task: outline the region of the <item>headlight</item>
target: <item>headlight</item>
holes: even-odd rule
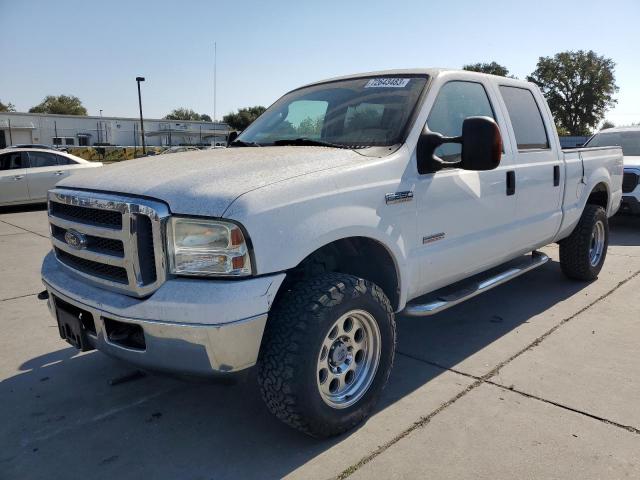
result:
[[[243,233],[237,225],[224,221],[189,218],[171,217],[167,225],[167,236],[170,270],[172,274],[210,276],[245,276],[252,274],[249,253]]]

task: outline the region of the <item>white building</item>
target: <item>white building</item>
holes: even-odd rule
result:
[[[141,132],[139,118],[81,116],[49,114],[6,112],[0,112],[0,148],[18,144],[39,144],[69,146],[91,146],[97,144],[106,144],[122,146],[141,146]],[[144,124],[146,145],[164,146],[186,144],[226,145],[227,137],[230,130],[227,124],[221,122],[145,119]]]

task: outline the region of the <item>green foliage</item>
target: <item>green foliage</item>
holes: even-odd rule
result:
[[[212,120],[210,116],[206,114],[199,114],[194,111],[195,110],[183,108],[179,108],[172,110],[169,114],[164,117],[164,119],[169,120],[185,120],[204,121],[211,122]]]
[[[11,103],[10,102],[6,104],[5,104],[0,101],[0,112],[15,112],[15,106]]]
[[[464,65],[463,70],[478,72],[506,77],[509,77],[509,70],[505,67],[501,65],[494,61],[490,63],[479,63]]]
[[[299,123],[298,127],[295,130],[297,136],[305,138],[320,138],[324,119],[323,117],[319,117],[315,119],[308,117]]]
[[[540,87],[548,102],[557,124],[567,130],[570,135],[589,135],[597,126],[604,117],[606,111],[618,102],[612,97],[618,90],[615,80],[614,71],[615,63],[611,59],[600,56],[591,50],[587,52],[581,50],[557,53],[554,57],[540,57],[536,69],[527,79]]]
[[[262,106],[255,106],[253,107],[240,108],[236,113],[229,113],[223,117],[223,121],[229,125],[232,129],[240,131],[245,129],[267,109]]]
[[[113,163],[126,160],[130,160],[142,156],[142,146],[135,147],[114,147],[74,147],[68,149],[69,153],[84,159],[92,161],[108,163]],[[148,153],[152,151],[157,154],[161,153],[165,147],[150,146],[145,147]]]
[[[615,124],[612,122],[608,120],[605,120],[601,126],[600,128],[601,130],[615,127]]]
[[[39,104],[29,109],[29,113],[37,113],[60,114],[85,116],[87,115],[87,111],[78,97],[63,95],[57,96],[46,96],[44,100]]]

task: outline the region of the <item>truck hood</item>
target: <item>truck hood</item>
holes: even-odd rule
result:
[[[640,156],[624,156],[624,167],[627,167],[640,168]]]
[[[166,202],[174,213],[220,217],[235,199],[245,193],[275,183],[327,169],[347,166],[363,161],[364,157],[352,150],[317,147],[284,146],[280,147],[244,147],[187,152],[137,159],[79,173],[60,182],[58,186],[151,197]]]

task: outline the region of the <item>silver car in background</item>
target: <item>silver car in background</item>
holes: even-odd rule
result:
[[[67,153],[39,148],[7,148],[0,151],[0,206],[14,205],[45,202],[48,190],[53,188],[58,181],[82,169],[100,167],[104,164],[97,162],[91,162]]]

